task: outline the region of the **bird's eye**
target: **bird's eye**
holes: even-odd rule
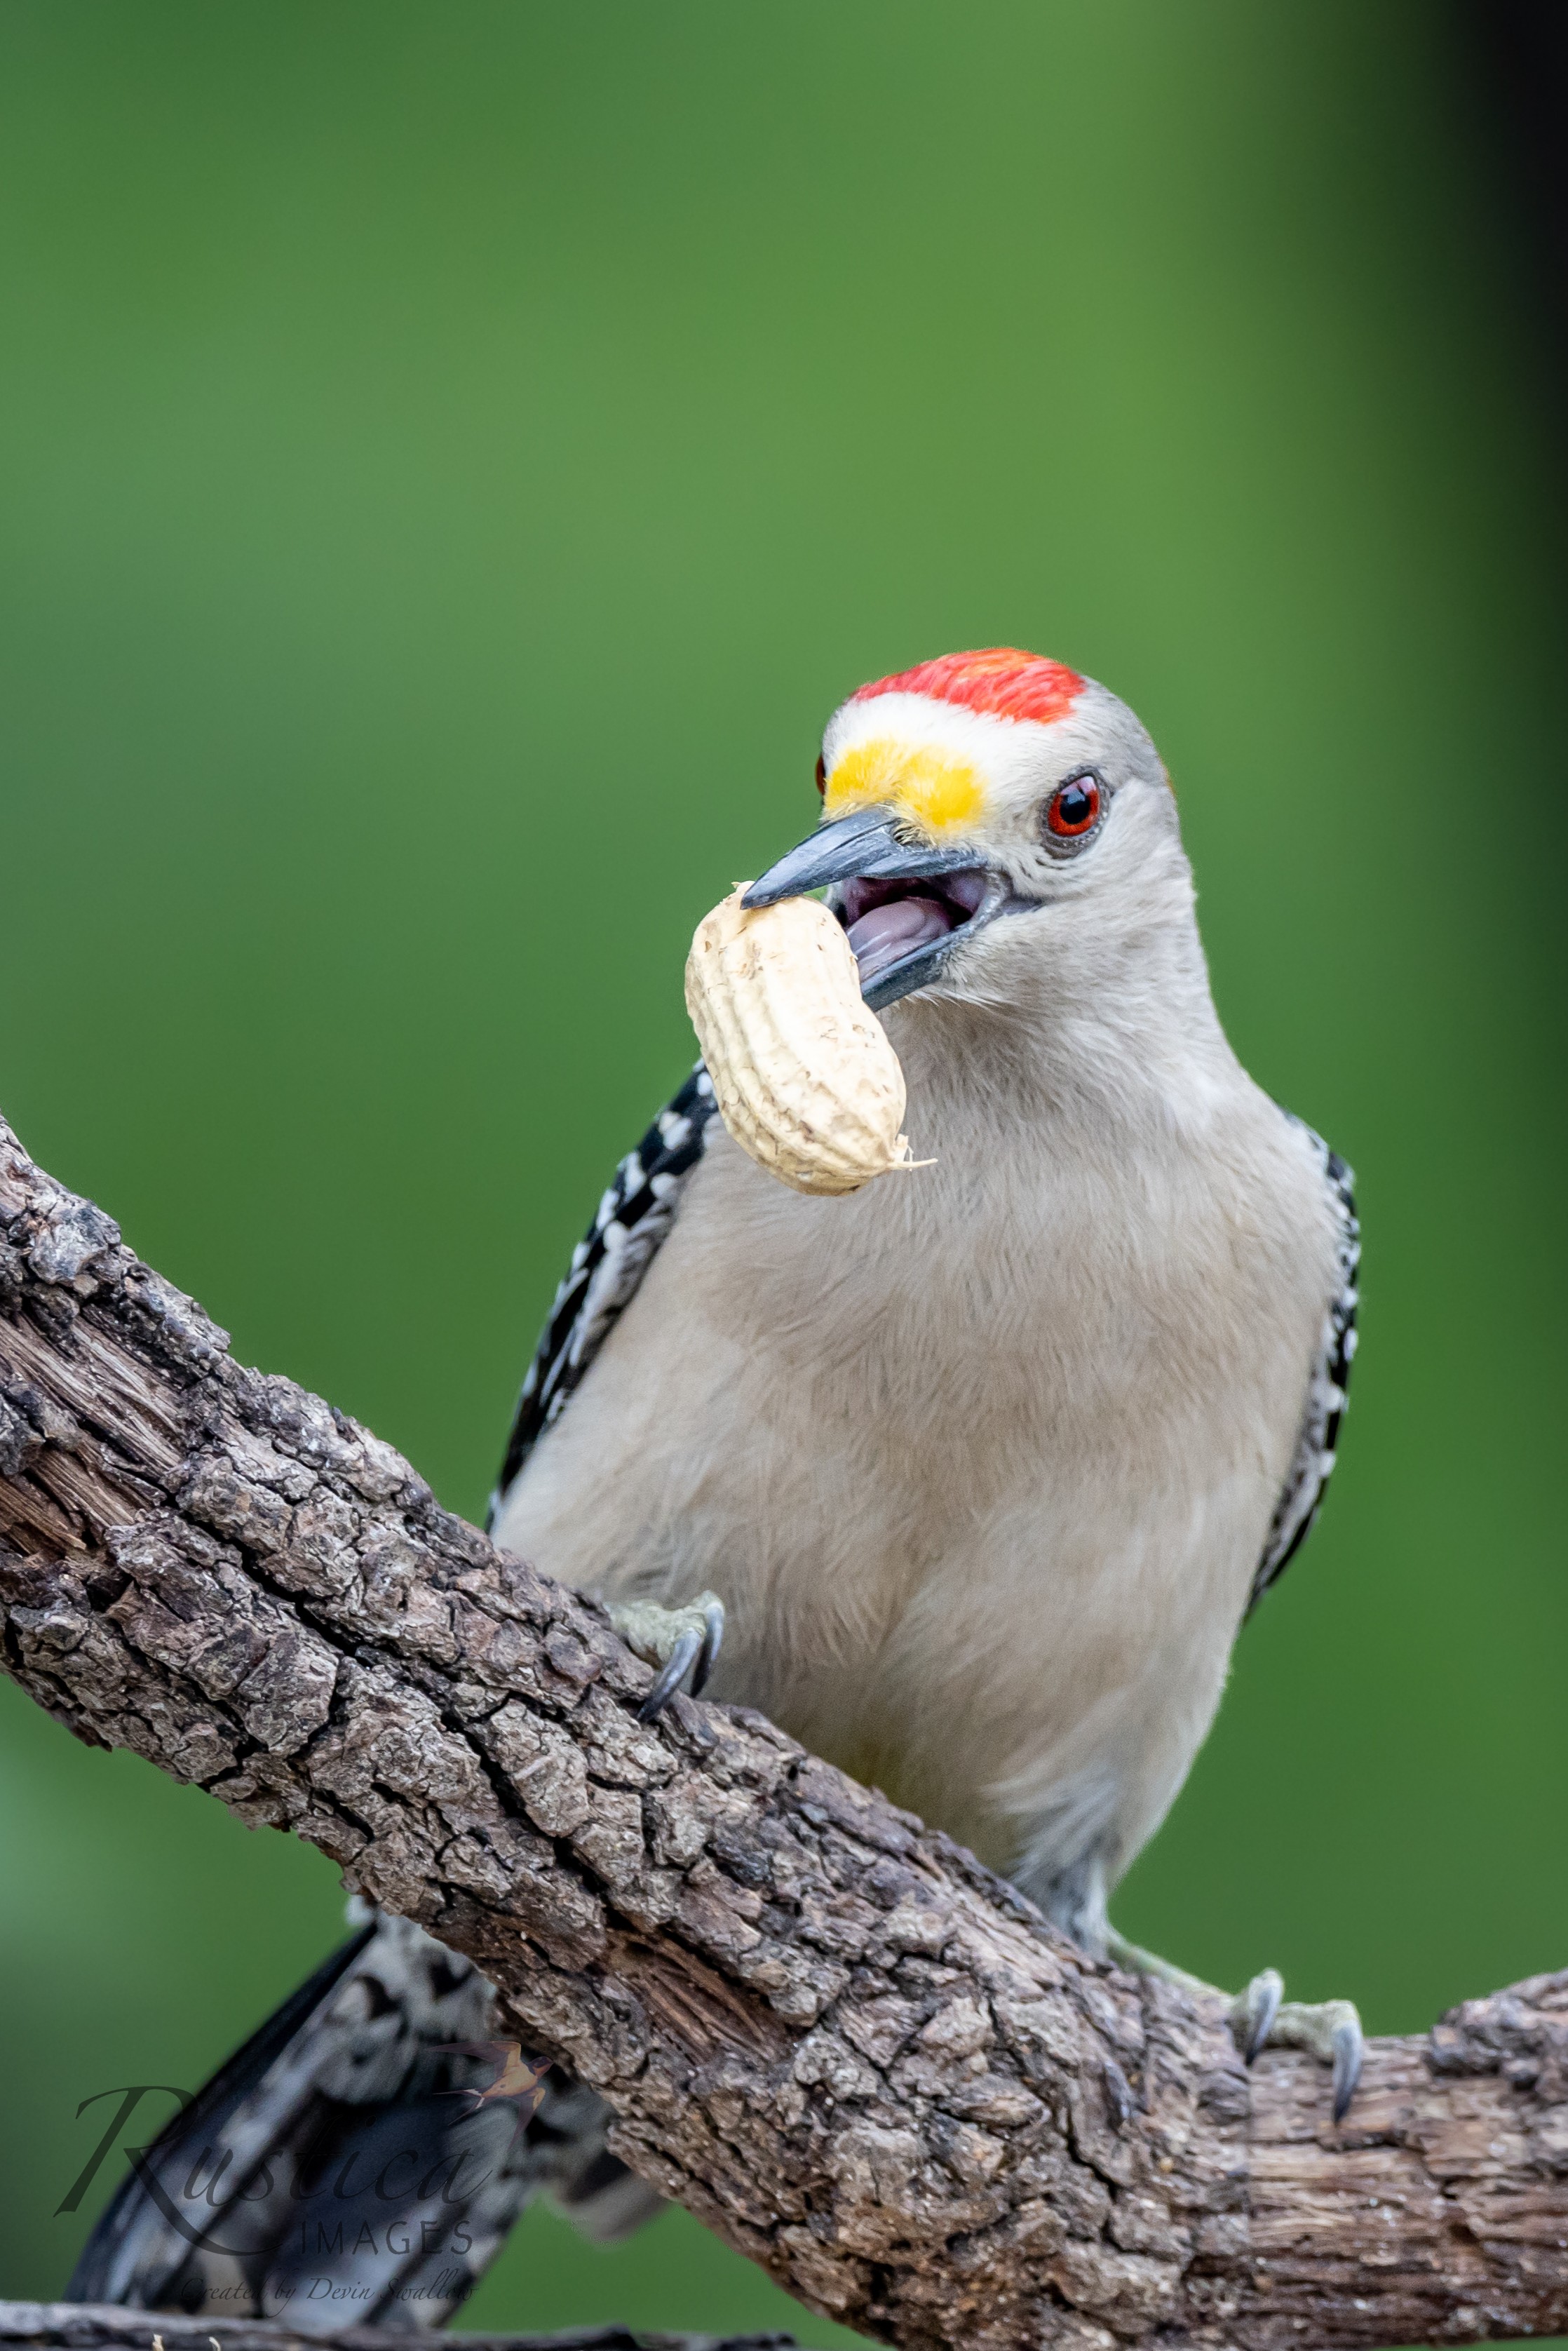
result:
[[[816,787],[820,796],[825,798],[825,790],[827,778],[824,756],[819,754],[816,763],[815,771]]]
[[[1056,789],[1046,805],[1044,822],[1049,835],[1065,842],[1081,840],[1093,831],[1102,814],[1103,797],[1098,779],[1090,773],[1072,778]]]

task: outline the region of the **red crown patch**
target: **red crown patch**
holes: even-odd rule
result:
[[[857,703],[892,693],[915,693],[989,715],[1049,723],[1064,716],[1084,685],[1083,677],[1055,662],[1015,648],[1000,647],[947,654],[862,686],[852,698]]]

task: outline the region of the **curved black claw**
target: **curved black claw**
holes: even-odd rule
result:
[[[1333,2112],[1335,2124],[1343,2120],[1352,2102],[1360,2079],[1364,2054],[1364,2041],[1359,2019],[1354,2015],[1335,2025],[1333,2036]]]
[[[645,1723],[653,1720],[668,1703],[706,1644],[707,1635],[689,1628],[680,1634],[666,1662],[661,1669],[639,1711],[639,1720]]]
[[[1236,2001],[1232,2014],[1232,2029],[1245,2063],[1249,2066],[1269,2041],[1281,2008],[1284,1986],[1280,1973],[1270,1967],[1254,1977]]]
[[[691,1694],[695,1697],[702,1691],[717,1662],[723,1644],[726,1621],[724,1604],[714,1597],[704,1605],[705,1630],[692,1678]]]

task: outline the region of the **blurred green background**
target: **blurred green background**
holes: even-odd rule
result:
[[[1374,2031],[1421,2029],[1446,2005],[1567,1956],[1564,1514],[1563,532],[1556,434],[1528,269],[1447,11],[1424,0],[789,0],[789,5],[399,0],[5,0],[0,6],[0,836],[5,950],[0,1102],[31,1149],[231,1328],[239,1355],[313,1385],[403,1447],[455,1508],[479,1512],[541,1311],[611,1166],[690,1061],[680,967],[696,916],[806,828],[817,730],[856,682],[954,646],[1019,642],[1103,676],[1146,717],[1176,773],[1222,1012],[1247,1063],[1355,1163],[1367,1241],[1364,1346],[1336,1487],[1312,1545],[1243,1637],[1223,1716],[1169,1824],[1121,1895],[1122,1927],[1222,1982],[1277,1962],[1296,1995],[1354,1994]],[[326,1862],[127,1760],[85,1750],[0,1687],[0,2293],[57,2292],[116,2164],[74,2218],[51,2217],[108,2116],[78,2101],[123,2082],[195,2083],[338,1937],[342,1898]],[[464,2318],[476,2325],[798,2324],[808,2343],[841,2340],[677,2213],[610,2257],[532,2214]]]

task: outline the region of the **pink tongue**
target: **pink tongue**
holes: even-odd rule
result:
[[[862,987],[883,968],[924,944],[946,935],[954,926],[948,910],[936,899],[911,896],[883,904],[867,912],[848,929],[847,937],[857,958]]]

